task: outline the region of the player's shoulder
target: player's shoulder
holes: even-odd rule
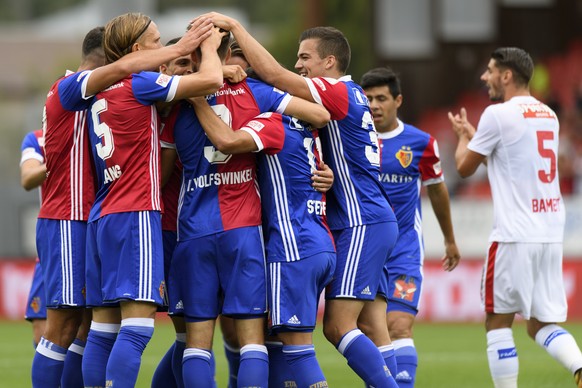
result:
[[[404,127],[403,132],[412,136],[423,138],[430,138],[431,136],[428,132],[424,131],[417,127],[411,124],[406,123],[402,123]]]

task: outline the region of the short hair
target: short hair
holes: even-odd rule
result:
[[[225,59],[228,52],[228,48],[230,47],[231,41],[231,33],[229,32],[224,36],[222,37],[221,42],[218,48],[217,49],[217,53],[220,59],[223,60]],[[201,50],[199,46],[196,50],[196,52],[200,58],[202,57]],[[188,26],[189,30],[190,26]]]
[[[127,13],[116,17],[109,21],[105,27],[104,38],[103,45],[107,63],[112,63],[130,53],[132,47],[139,39],[147,29],[151,23],[150,17],[140,13]]]
[[[174,38],[169,40],[165,45],[166,46],[170,46],[175,44],[182,38],[180,37],[176,37]]]
[[[299,42],[309,39],[318,39],[319,41],[317,50],[318,54],[322,59],[330,55],[335,56],[338,64],[338,69],[340,72],[345,74],[349,66],[351,58],[351,51],[349,43],[343,33],[339,30],[333,27],[318,27],[314,27],[306,30],[300,35]]]
[[[401,91],[400,80],[397,74],[389,67],[379,67],[370,70],[363,75],[360,82],[361,87],[365,90],[369,88],[376,87],[387,86],[393,98],[395,98],[399,95],[401,95]]]
[[[514,81],[520,85],[527,86],[532,77],[534,66],[531,56],[523,49],[515,47],[500,47],[491,53],[491,58],[495,60],[496,66],[503,69],[508,69],[512,70]]]
[[[84,38],[82,46],[82,57],[86,58],[91,55],[97,53],[101,56],[103,55],[103,48],[104,30],[104,26],[98,26],[89,31]]]
[[[246,60],[246,58],[243,52],[243,51],[236,40],[233,39],[230,44],[231,54],[231,56],[238,56]]]

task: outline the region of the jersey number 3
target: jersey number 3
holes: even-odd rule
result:
[[[538,170],[538,176],[542,183],[551,183],[555,179],[556,175],[556,154],[552,148],[545,148],[545,141],[554,141],[554,133],[550,131],[536,131],[537,139],[537,145],[540,156],[545,159],[549,159],[550,163],[550,168],[549,172],[545,170]]]

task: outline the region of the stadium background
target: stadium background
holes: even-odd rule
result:
[[[331,25],[343,30],[352,45],[352,62],[348,72],[357,81],[365,71],[376,66],[389,65],[401,75],[405,105],[399,110],[401,118],[433,134],[439,142],[447,182],[452,198],[453,222],[463,261],[453,273],[443,273],[439,260],[443,252],[441,233],[428,202],[424,204],[424,222],[426,253],[425,282],[421,319],[429,321],[480,321],[482,317],[479,305],[479,279],[492,217],[491,201],[484,169],[470,179],[461,182],[454,170],[454,139],[445,113],[466,107],[474,124],[488,101],[479,79],[492,49],[498,46],[519,46],[529,51],[537,65],[532,87],[533,93],[553,106],[561,118],[560,176],[567,209],[565,252],[565,282],[570,304],[570,319],[582,321],[582,304],[574,298],[582,290],[582,0],[376,0],[360,1],[338,0],[201,1],[167,0],[0,0],[0,136],[0,318],[21,320],[35,256],[34,233],[38,202],[38,191],[26,192],[19,185],[20,142],[27,131],[40,128],[42,106],[49,86],[67,68],[75,70],[78,64],[82,38],[91,27],[105,24],[111,17],[129,11],[139,11],[150,15],[159,26],[164,42],[181,34],[189,19],[209,10],[216,10],[236,17],[283,63],[290,68],[294,66],[298,35],[305,28],[317,25]]]

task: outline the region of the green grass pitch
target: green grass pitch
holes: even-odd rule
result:
[[[438,388],[443,387],[476,388],[493,386],[489,376],[485,348],[485,335],[482,324],[472,323],[465,324],[419,323],[415,329],[415,341],[419,354],[419,367],[416,387]],[[520,368],[519,387],[538,388],[575,387],[572,376],[526,335],[524,322],[517,322],[514,328],[514,334],[519,356]],[[0,321],[0,387],[30,387],[30,365],[34,353],[31,344],[31,329],[29,323]],[[364,388],[363,384],[347,365],[344,359],[324,338],[319,327],[315,335],[316,352],[330,387],[344,388]],[[157,363],[174,339],[172,326],[163,320],[156,324],[155,333],[143,356],[137,387],[149,387],[152,375]],[[218,388],[226,387],[227,379],[226,364],[220,338],[217,334],[215,344]],[[582,323],[563,325],[582,343]]]

